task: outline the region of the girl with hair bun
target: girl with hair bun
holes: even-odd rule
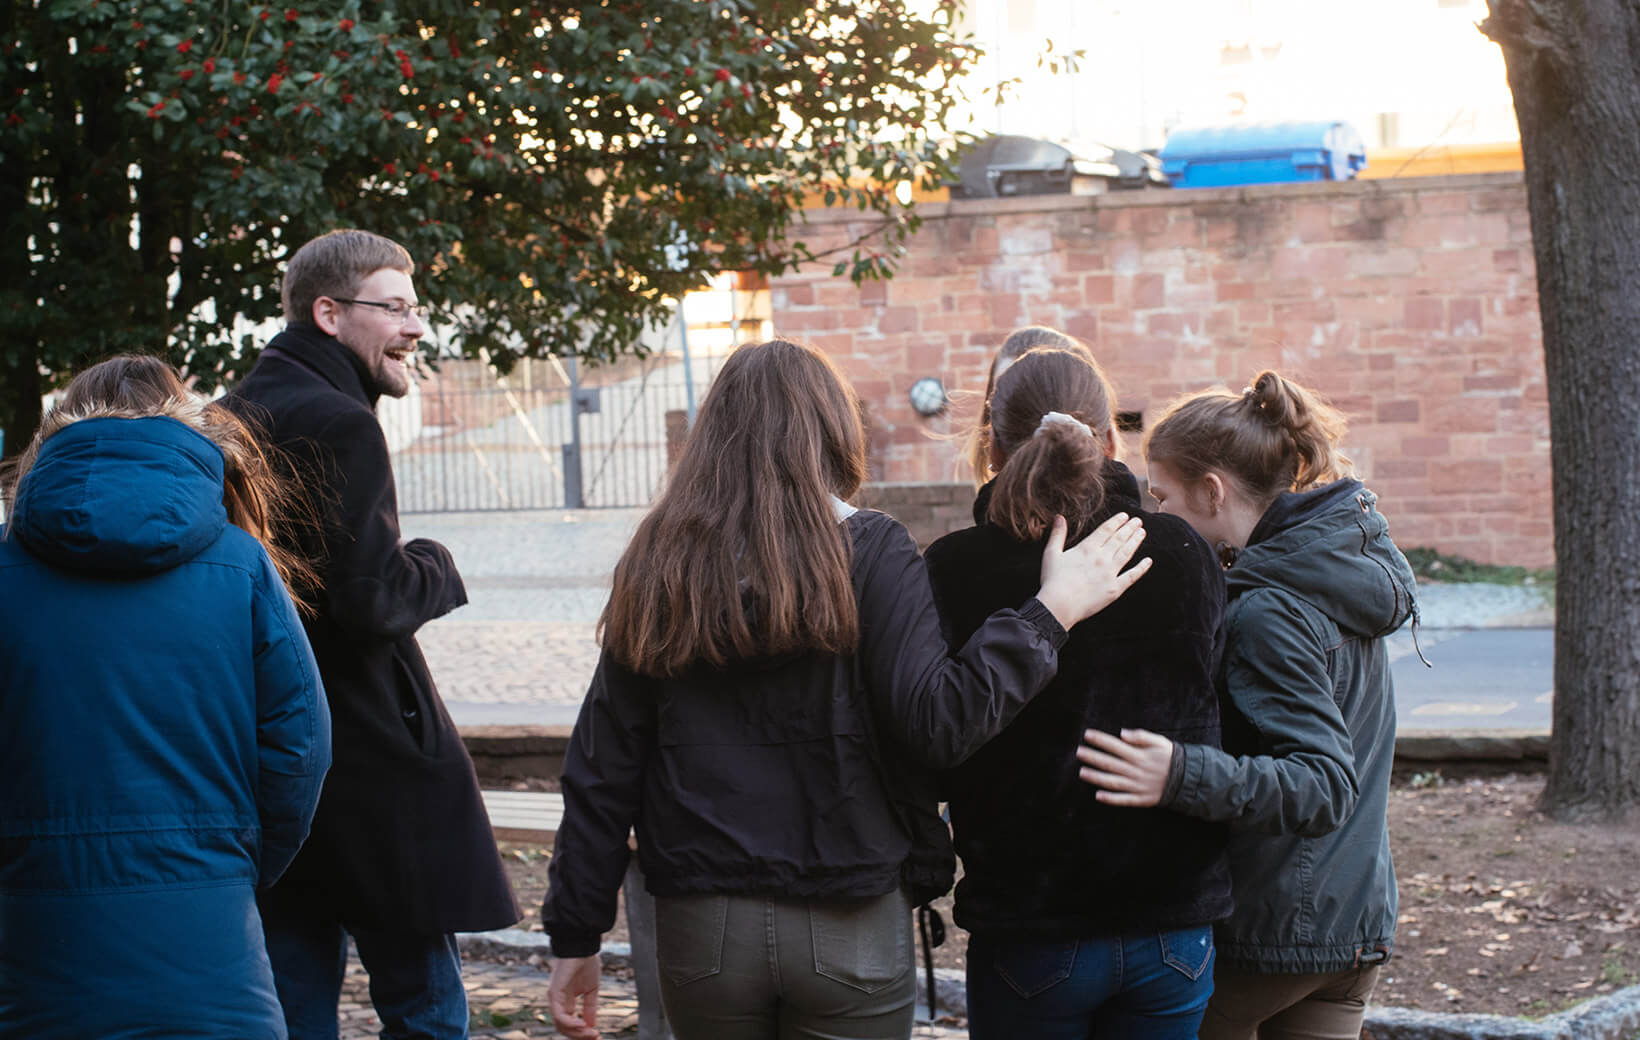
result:
[[[1143,512],[1137,480],[1114,456],[1114,395],[1090,353],[1040,347],[1025,352],[997,377],[984,436],[987,462],[997,475],[977,494],[973,526],[936,541],[925,554],[943,627],[951,646],[962,646],[993,611],[1030,592],[1045,538],[1056,515],[1066,517],[1073,540],[1118,512],[1143,517],[1151,569],[1144,582],[1070,633],[1054,680],[1002,733],[944,779],[956,846],[965,866],[954,904],[956,921],[971,932],[967,963],[970,1030],[974,1038],[1089,1038],[1193,1039],[1212,988],[1212,923],[1229,914],[1231,903],[1223,826],[1160,810],[1137,813],[1103,804],[1077,778],[1076,752],[1087,728],[1145,727],[1183,741],[1217,745],[1220,726],[1214,678],[1225,593],[1222,573],[1208,543],[1177,518]]]
[[[1385,823],[1395,730],[1395,710],[1385,638],[1415,614],[1413,572],[1389,536],[1386,520],[1338,447],[1344,418],[1313,393],[1267,370],[1245,391],[1210,390],[1176,401],[1150,430],[1146,443],[1151,488],[1163,512],[1186,520],[1227,557],[1226,647],[1221,676],[1226,706],[1223,747],[1146,732],[1088,733],[1082,776],[1110,806],[1160,806],[1192,819],[1229,824],[1236,911],[1218,927],[1215,990],[1199,1035],[1206,1040],[1358,1037],[1367,1001],[1393,945],[1398,898]]]

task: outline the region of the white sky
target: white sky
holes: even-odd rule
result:
[[[1507,141],[1518,138],[1500,50],[1474,26],[1487,15],[1483,0],[993,0],[971,0],[964,22],[990,53],[969,80],[976,129],[1098,141],[1124,147],[1161,147],[1171,126],[1249,119],[1343,118],[1356,126],[1371,148],[1383,146],[1386,128],[1399,147]],[[1085,50],[1079,74],[1053,77],[1038,71],[1035,61],[1049,38],[1057,51]],[[978,92],[986,84],[1014,75],[1027,81],[1015,99],[998,109]],[[1246,55],[1242,63],[1225,64],[1226,51]]]

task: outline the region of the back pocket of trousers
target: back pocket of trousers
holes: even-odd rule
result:
[[[1209,966],[1214,950],[1211,927],[1199,927],[1159,933],[1162,958],[1165,963],[1193,981],[1199,979]]]
[[[681,986],[721,972],[729,896],[719,894],[656,897],[656,944],[659,967],[672,984]]]
[[[815,968],[818,974],[866,993],[873,993],[900,979],[912,965],[911,919],[909,902],[903,892],[896,892],[859,903],[810,903],[808,907]]]
[[[997,973],[1019,998],[1029,999],[1039,996],[1070,977],[1074,969],[1079,944],[1076,940],[1060,941],[1000,940],[993,946],[987,944],[992,965]]]

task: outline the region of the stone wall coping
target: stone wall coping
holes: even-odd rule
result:
[[[987,199],[970,199],[920,203],[913,211],[927,221],[1026,213],[1056,213],[1073,211],[1257,202],[1268,199],[1317,198],[1350,198],[1468,190],[1478,188],[1524,188],[1524,174],[1518,170],[1505,172],[1237,186],[1220,188],[1118,191],[1089,196],[1045,195]],[[812,226],[877,222],[881,217],[855,209],[836,207],[804,209],[803,220]]]

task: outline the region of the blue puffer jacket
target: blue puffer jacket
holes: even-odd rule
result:
[[[283,584],[258,542],[224,518],[222,453],[209,440],[172,418],[86,418],[49,437],[19,490],[8,529],[0,530],[0,1037],[285,1038],[253,892],[289,864],[307,831],[329,761],[329,716],[311,651]]]

